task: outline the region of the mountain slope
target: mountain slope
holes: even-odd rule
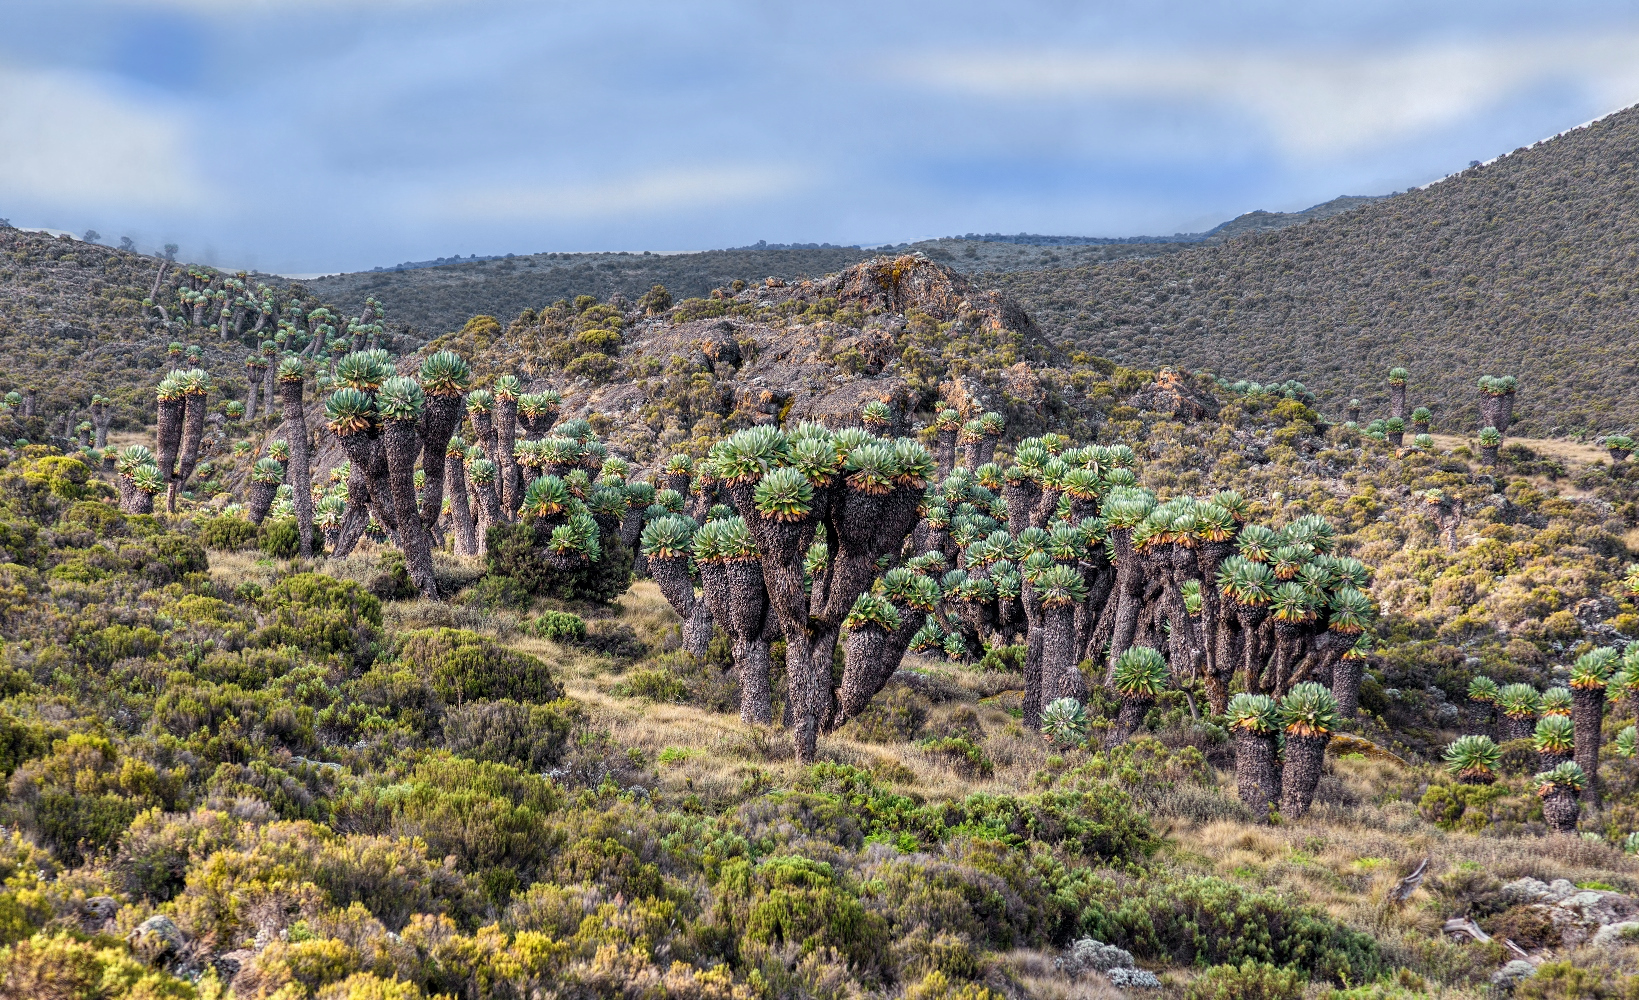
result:
[[[1627,428],[1639,421],[1639,369],[1631,349],[1639,308],[1632,291],[1639,276],[1639,214],[1633,205],[1639,160],[1639,110],[1630,109],[1436,183],[1329,219],[1146,261],[1076,269],[1009,274],[993,282],[1018,298],[1045,331],[1082,350],[1134,365],[1169,364],[1306,382],[1334,415],[1351,395],[1367,400],[1366,414],[1386,415],[1386,371],[1397,364],[1412,370],[1411,401],[1434,409],[1438,428],[1474,431],[1478,417],[1474,381],[1482,374],[1515,374],[1525,388],[1516,417],[1520,433],[1554,434]]]

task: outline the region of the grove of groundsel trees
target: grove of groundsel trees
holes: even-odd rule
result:
[[[608,454],[585,420],[556,421],[562,397],[552,391],[530,393],[510,374],[474,390],[469,363],[449,350],[426,356],[414,377],[399,374],[369,325],[355,319],[345,340],[309,313],[302,352],[279,355],[276,341],[247,360],[277,392],[285,433],[253,467],[244,512],[254,524],[272,514],[293,521],[297,552],[345,556],[366,532],[393,541],[423,597],[439,597],[431,553],[450,531],[458,554],[476,555],[505,538],[508,560],[533,564],[515,575],[552,577],[594,571],[625,589],[633,546],[682,620],[686,649],[703,656],[714,627],[731,639],[746,722],[773,722],[771,646],[783,643],[788,722],[800,761],[813,761],[818,735],[860,714],[911,650],[963,658],[1023,640],[1025,723],[1058,742],[1079,742],[1086,733],[1084,660],[1123,703],[1115,734],[1130,733],[1169,682],[1199,679],[1218,715],[1229,709],[1232,686],[1269,702],[1237,725],[1262,736],[1277,712],[1284,730],[1289,814],[1305,811],[1336,714],[1353,717],[1374,606],[1366,593],[1367,568],[1333,553],[1333,527],[1321,517],[1307,516],[1278,529],[1253,522],[1254,505],[1234,490],[1164,500],[1139,485],[1130,447],[1078,446],[1056,433],[1018,441],[1004,465],[992,461],[1004,428],[1000,415],[941,410],[932,422],[937,458],[915,439],[878,436],[895,417],[882,402],[868,404],[855,427],[755,426],[719,441],[699,463],[675,455],[652,482],[628,481],[629,463]],[[172,507],[195,466],[209,380],[203,372],[177,370],[160,382],[157,449],[127,448],[116,460],[126,510],[151,510],[153,494],[168,488]],[[322,485],[314,483],[304,392],[309,378],[325,393],[324,424],[349,457]],[[1266,776],[1248,794],[1265,808],[1276,799]],[[839,642],[844,654],[840,683],[832,684],[832,665]],[[286,343],[301,342],[289,318]]]

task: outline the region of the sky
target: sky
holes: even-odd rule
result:
[[[604,250],[697,250],[771,241],[873,245],[972,232],[1121,236],[1200,231],[1249,210],[1298,210],[1340,195],[1403,191],[1639,101],[1639,8],[1630,2],[1222,0],[857,2],[853,0],[602,0],[0,0],[0,215],[16,225],[131,237],[144,249],[175,242],[186,260],[290,274],[326,273],[455,255]]]

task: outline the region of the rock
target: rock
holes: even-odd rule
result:
[[[95,934],[107,927],[109,923],[120,910],[119,901],[110,896],[92,896],[80,905],[80,928],[88,934]]]
[[[248,949],[240,949],[217,955],[211,961],[211,965],[216,969],[220,980],[228,984],[254,958],[255,952]]]
[[[1131,968],[1115,968],[1108,971],[1106,975],[1112,985],[1118,988],[1127,989],[1159,989],[1162,985],[1157,977],[1150,971]]]
[[[1528,961],[1517,959],[1509,962],[1491,976],[1491,983],[1500,990],[1510,993],[1519,983],[1535,974],[1537,968]]]
[[[1139,410],[1167,413],[1182,421],[1188,422],[1216,416],[1220,409],[1212,399],[1191,386],[1186,378],[1176,372],[1164,369],[1156,377],[1155,381],[1144,387],[1127,399],[1126,404]]]
[[[1125,950],[1099,941],[1090,937],[1077,940],[1066,947],[1065,954],[1059,962],[1061,968],[1074,978],[1090,971],[1105,972],[1118,968],[1131,969],[1134,963],[1133,956]]]
[[[1591,944],[1597,947],[1614,947],[1639,941],[1639,921],[1623,921],[1601,926],[1591,939]]]
[[[188,942],[187,937],[169,917],[157,915],[147,919],[126,937],[134,954],[148,964],[160,968],[171,968],[184,958]]]

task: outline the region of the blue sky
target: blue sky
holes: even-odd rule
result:
[[[1208,2],[1204,0],[882,3],[739,0],[599,3],[403,0],[0,0],[0,215],[20,225],[133,236],[144,248],[176,241],[187,259],[295,274],[348,270],[455,254],[611,249],[698,249],[768,242],[882,243],[975,231],[1127,236],[1199,230],[1250,209],[1296,210],[1341,194],[1384,193],[1416,185],[1639,101],[1639,10],[1630,3]]]

